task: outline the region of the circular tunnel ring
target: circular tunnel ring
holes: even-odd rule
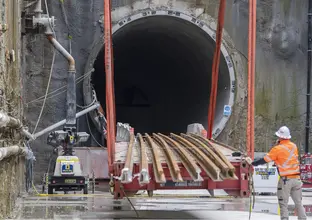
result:
[[[192,23],[200,28],[210,36],[215,42],[216,38],[215,31],[209,27],[202,21],[194,17],[188,15],[184,13],[178,11],[166,10],[147,10],[142,12],[134,14],[121,20],[115,24],[112,28],[112,33],[115,33],[126,25],[132,22],[146,17],[153,16],[170,16],[182,19],[191,23]],[[222,42],[221,47],[221,51],[226,61],[231,85],[230,91],[230,95],[227,106],[228,105],[232,107],[234,105],[235,87],[235,73],[232,61],[230,56],[226,48]],[[92,51],[87,63],[87,70],[91,68],[95,61],[97,56],[101,50],[104,43],[103,34],[101,39],[95,44]],[[92,98],[91,80],[91,76],[85,78],[83,86],[84,94],[84,100],[86,106],[91,102]],[[216,138],[221,132],[225,128],[226,124],[229,119],[229,116],[223,115],[222,119],[214,126],[213,133],[213,137]],[[90,115],[98,130],[101,131],[98,121],[94,112],[90,114]]]

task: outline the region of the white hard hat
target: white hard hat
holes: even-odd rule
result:
[[[279,130],[274,134],[280,138],[285,139],[291,139],[290,131],[288,127],[284,126],[280,127]]]

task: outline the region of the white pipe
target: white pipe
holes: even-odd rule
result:
[[[11,156],[24,155],[26,154],[26,148],[15,145],[12,146],[0,148],[0,161]]]
[[[2,112],[0,112],[0,128],[3,127],[18,128],[16,129],[21,128],[22,125],[20,121],[19,120],[7,115],[6,113]]]
[[[35,14],[36,14],[36,18],[40,18],[43,11],[42,10],[42,1],[41,0],[37,0],[36,6],[34,10]]]
[[[34,140],[33,136],[31,134],[26,128],[22,126],[22,124],[19,120],[9,116],[5,113],[4,112],[0,112],[0,128],[5,127],[14,128],[18,130],[20,130],[21,133],[27,137],[32,140]]]
[[[70,72],[74,72],[76,71],[75,68],[75,61],[71,54],[50,34],[47,34],[47,37],[50,42],[68,61],[69,65],[69,70]]]
[[[33,135],[31,136],[33,137],[32,140],[34,140],[43,135],[59,127],[60,126],[64,125],[66,122],[65,118],[64,120],[61,121],[48,127],[41,131],[36,133]],[[88,108],[85,109],[77,113],[76,114],[76,118],[78,118],[86,114],[91,111],[96,109],[99,108],[100,104],[98,102]]]
[[[22,127],[21,131],[23,135],[24,135],[31,140],[35,140],[34,136],[27,130],[29,129],[23,128]]]

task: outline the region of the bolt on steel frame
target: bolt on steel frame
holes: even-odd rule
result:
[[[227,164],[230,169],[234,171],[233,175],[239,177],[236,179],[226,179],[222,181],[214,181],[204,170],[196,171],[197,163],[194,164],[182,148],[180,149],[177,144],[192,146],[196,144],[209,146],[214,152],[219,153],[218,147],[228,147],[224,145],[211,140],[217,93],[217,86],[220,57],[220,49],[222,41],[222,34],[224,23],[226,0],[221,0],[219,6],[218,25],[216,33],[216,45],[212,70],[212,84],[210,98],[208,118],[209,118],[208,125],[207,139],[198,139],[197,141],[184,135],[183,138],[172,134],[170,137],[160,134],[153,134],[153,140],[148,135],[144,135],[146,143],[140,134],[139,143],[145,148],[146,144],[150,145],[154,152],[153,155],[155,161],[155,143],[162,147],[167,159],[167,163],[152,163],[144,163],[144,169],[147,169],[149,174],[159,173],[157,179],[151,174],[145,184],[142,184],[138,181],[128,181],[129,175],[123,182],[116,179],[112,179],[114,190],[114,198],[119,199],[123,198],[125,192],[135,192],[139,190],[145,190],[152,191],[158,189],[206,189],[213,195],[215,189],[223,189],[230,195],[246,197],[250,195],[249,182],[249,165],[243,160],[222,163],[221,159],[225,156],[220,155],[218,164]],[[105,54],[106,96],[107,134],[107,143],[109,170],[111,176],[123,176],[122,168],[134,169],[129,174],[142,172],[142,164],[135,164],[130,158],[133,150],[132,141],[130,148],[131,152],[128,152],[125,163],[115,163],[115,154],[116,142],[115,144],[116,123],[114,89],[114,72],[113,59],[112,36],[111,7],[111,0],[104,0],[104,42]],[[254,149],[253,141],[254,137],[254,78],[255,66],[256,0],[249,0],[249,23],[248,62],[248,109],[247,132],[247,152],[253,159]],[[177,182],[194,179],[196,175],[202,179],[201,184],[189,185],[167,185],[155,180],[156,179]],[[168,145],[174,146],[175,148],[180,150],[180,155],[184,157],[192,166],[186,167],[184,163],[173,161],[172,149]],[[195,150],[191,154],[199,159],[204,166],[208,166],[208,159],[202,160],[203,154]],[[187,168],[192,167],[194,172],[189,172]],[[144,157],[139,160],[144,161]]]

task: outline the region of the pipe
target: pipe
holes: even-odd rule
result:
[[[11,156],[14,156],[22,154],[26,154],[26,148],[15,145],[12,146],[0,148],[0,161],[2,161],[2,160]]]
[[[28,138],[30,140],[35,140],[33,136],[28,130],[29,129],[23,128],[21,130],[22,134]]]
[[[68,69],[67,88],[67,104],[66,125],[64,125],[68,128],[76,129],[76,85],[75,80],[76,76],[75,61],[71,54],[67,52],[67,51],[51,34],[47,34],[47,37],[50,42],[55,48],[57,50],[68,60],[69,65]]]
[[[19,120],[7,115],[6,113],[2,112],[0,112],[0,127],[9,127],[15,129],[20,130],[22,134],[32,140],[33,140],[33,136],[32,135],[22,124]]]
[[[43,135],[59,127],[60,126],[64,125],[66,123],[66,119],[63,120],[52,125],[39,132],[38,132],[33,135],[34,140]],[[90,107],[85,109],[81,111],[76,114],[76,118],[78,118],[84,115],[93,110],[98,108],[101,105],[98,103],[96,103]]]
[[[20,121],[21,120],[19,120],[7,115],[6,113],[2,112],[0,112],[0,128],[3,127],[8,127],[16,129],[18,129],[22,127],[22,125]]]
[[[308,52],[307,65],[307,86],[306,105],[306,111],[307,111],[306,115],[306,119],[305,138],[305,153],[308,153],[309,151],[309,143],[310,125],[310,116],[311,112],[310,105],[311,99],[310,101],[311,93],[311,65],[312,59],[311,55],[312,49],[312,26],[311,28],[312,22],[312,0],[309,0],[308,7],[308,49],[307,54]]]
[[[110,169],[110,172],[112,172],[112,162],[114,158],[115,142],[116,134],[115,136],[116,129],[115,125],[116,125],[115,113],[114,90],[114,83],[113,62],[112,39],[112,35],[111,12],[111,1],[104,0],[104,42],[105,50],[104,61],[105,65],[106,85],[106,97],[107,131],[107,139],[108,161]]]
[[[43,13],[42,8],[42,0],[37,0],[35,9],[34,10],[36,19],[37,18],[41,18],[41,14]]]
[[[211,88],[210,99],[208,115],[208,121],[207,138],[210,139],[212,138],[214,120],[216,103],[217,96],[218,78],[219,71],[220,55],[220,51],[222,40],[222,35],[224,24],[226,2],[225,0],[221,0],[220,3],[219,7],[218,20],[218,24],[216,32],[216,45],[214,53],[213,63],[212,70],[212,78],[211,82],[212,84]]]
[[[255,60],[256,38],[256,0],[250,0],[249,3],[249,13],[248,42],[248,103],[247,120],[246,139],[246,143],[248,155],[253,161],[254,157],[254,107],[255,91],[254,93],[255,87]]]
[[[54,35],[48,34],[47,33],[47,37],[50,42],[55,48],[57,50],[68,60],[69,66],[69,71],[71,71],[76,72],[75,67],[75,61],[71,54],[52,36]]]

